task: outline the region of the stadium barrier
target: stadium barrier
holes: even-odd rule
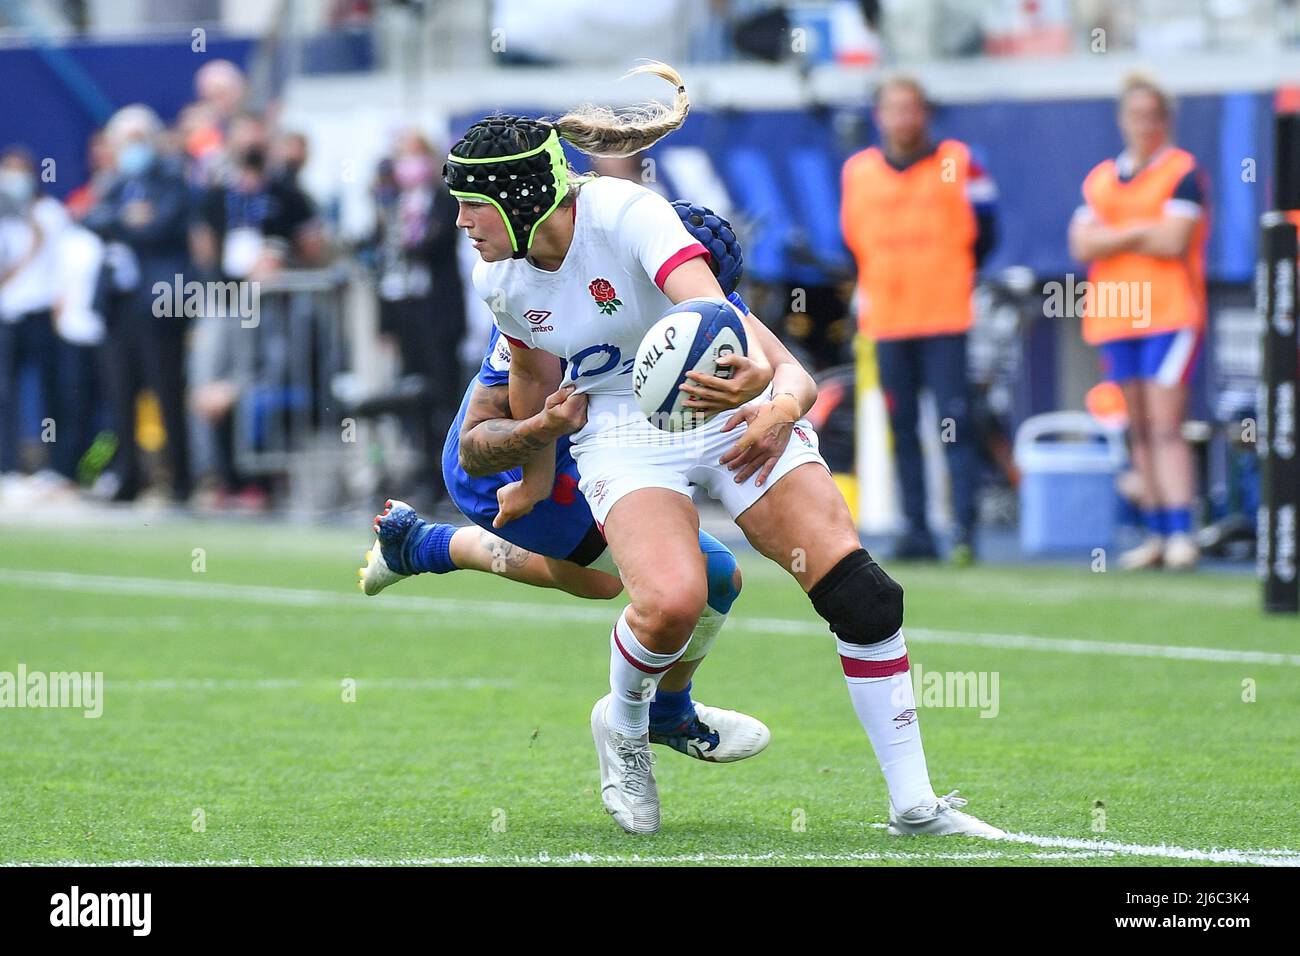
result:
[[[1297,574],[1297,512],[1300,508],[1300,462],[1296,448],[1296,394],[1300,371],[1297,360],[1299,345],[1296,322],[1297,227],[1281,212],[1269,212],[1261,220],[1261,259],[1257,273],[1257,304],[1263,323],[1263,373],[1260,389],[1257,446],[1261,461],[1261,501],[1258,530],[1258,571],[1263,582],[1264,608],[1269,613],[1300,613],[1300,578]]]
[[[260,283],[258,325],[232,334],[233,363],[245,385],[234,411],[234,451],[237,468],[246,475],[283,475],[288,483],[286,498],[290,512],[315,516],[337,502],[330,500],[339,491],[346,457],[358,454],[356,442],[342,432],[334,394],[336,381],[348,372],[350,348],[343,307],[349,281],[346,269],[288,270]],[[338,481],[328,481],[330,474],[340,476]]]

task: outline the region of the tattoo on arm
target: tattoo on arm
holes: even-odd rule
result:
[[[549,443],[523,433],[519,422],[508,419],[493,419],[481,423],[467,436],[462,434],[461,455],[467,471],[479,474],[501,471],[523,465]]]
[[[461,466],[471,475],[490,474],[522,465],[549,443],[534,436],[524,433],[523,423],[510,418],[509,398],[506,386],[487,387],[476,384],[461,431],[459,454]]]

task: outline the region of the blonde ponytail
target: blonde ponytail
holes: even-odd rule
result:
[[[570,111],[552,122],[560,137],[582,152],[593,156],[620,157],[635,155],[682,126],[689,112],[690,104],[681,76],[669,64],[652,60],[630,70],[622,79],[639,74],[651,74],[666,80],[677,89],[671,108],[657,101],[619,111],[589,104]]]

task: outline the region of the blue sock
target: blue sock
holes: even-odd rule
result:
[[[403,564],[413,573],[446,573],[457,569],[450,556],[450,542],[457,528],[449,524],[433,523],[426,523],[423,528],[414,529],[403,544],[402,553]]]
[[[739,592],[734,583],[734,576],[737,565],[735,555],[724,545],[702,529],[699,533],[700,550],[705,554],[707,566],[708,594],[707,601],[709,607],[721,614],[728,614]]]
[[[659,689],[651,703],[649,711],[650,732],[666,733],[677,729],[696,716],[694,703],[691,697],[691,683],[683,691],[671,692]]]
[[[1161,509],[1153,509],[1149,510],[1143,509],[1144,526],[1150,534],[1162,536],[1166,533],[1165,528],[1164,511]]]
[[[1190,507],[1165,509],[1163,513],[1166,534],[1190,534],[1192,530],[1192,516]]]
[[[1128,527],[1142,527],[1144,523],[1144,514],[1138,506],[1127,499],[1122,498],[1120,502],[1118,519],[1121,525]]]

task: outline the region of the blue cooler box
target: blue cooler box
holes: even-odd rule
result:
[[[1014,457],[1022,473],[1020,489],[1020,540],[1022,552],[1028,556],[1091,551],[1096,548],[1109,548],[1113,543],[1120,501],[1115,481],[1125,461],[1125,450],[1119,434],[1101,425],[1094,417],[1082,412],[1058,412],[1036,416],[1025,421],[1017,432]]]

